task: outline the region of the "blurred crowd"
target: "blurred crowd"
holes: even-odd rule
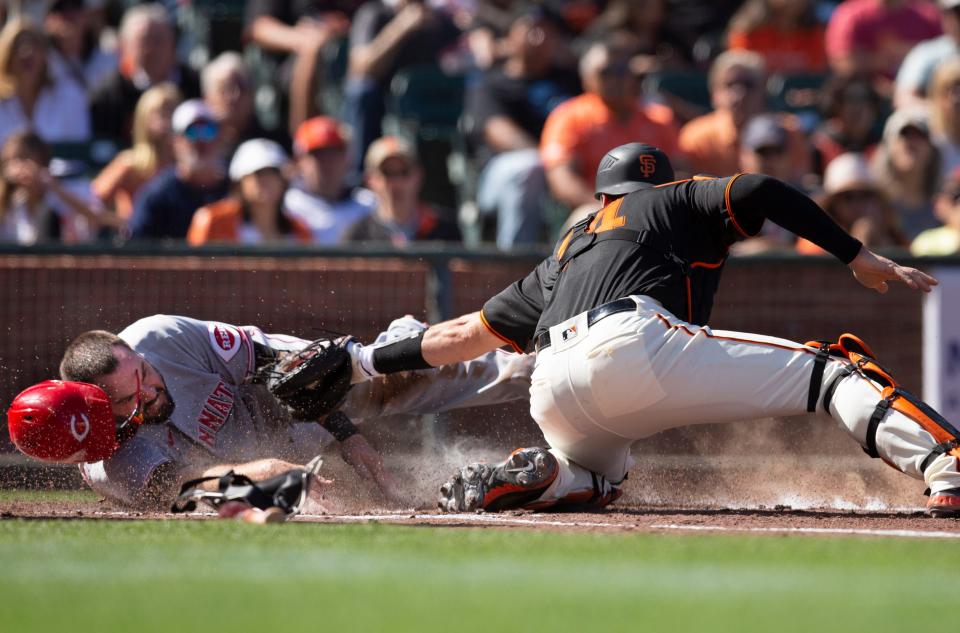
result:
[[[328,245],[365,241],[400,246],[427,240],[514,249],[551,243],[566,226],[599,207],[593,195],[593,177],[606,150],[636,140],[660,146],[671,157],[679,177],[762,171],[813,195],[836,221],[871,248],[910,248],[916,255],[947,255],[960,251],[960,0],[163,0],[4,0],[0,6],[0,242],[178,240],[191,244],[277,242]],[[818,254],[816,246],[769,224],[760,236],[736,245],[740,254],[776,251]]]

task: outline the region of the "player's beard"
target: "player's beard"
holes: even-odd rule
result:
[[[156,398],[148,403],[144,403],[144,415],[143,424],[159,424],[165,422],[172,414],[175,408],[175,404],[168,391],[159,388]]]

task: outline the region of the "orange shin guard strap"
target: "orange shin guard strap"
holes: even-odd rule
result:
[[[876,432],[887,412],[891,408],[901,413],[924,429],[933,437],[937,444],[925,458],[920,467],[921,472],[925,471],[935,458],[945,453],[960,458],[960,433],[942,416],[928,405],[900,387],[887,386],[882,393],[882,399],[877,405],[868,426],[865,451],[872,457],[878,457],[876,446]]]

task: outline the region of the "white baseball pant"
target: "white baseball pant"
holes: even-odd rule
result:
[[[631,443],[666,429],[701,423],[718,423],[805,414],[816,350],[785,339],[691,325],[669,313],[659,302],[645,296],[633,296],[638,310],[613,314],[587,327],[586,312],[550,329],[552,344],[538,353],[531,386],[531,413],[561,465],[560,475],[539,500],[547,501],[581,493],[593,485],[590,471],[603,476],[610,486],[622,482],[633,462],[630,453]],[[891,409],[877,429],[876,444],[880,457],[908,475],[925,481],[933,493],[960,486],[957,458],[941,454],[921,473],[920,465],[937,443],[927,431],[902,413]],[[854,372],[839,382],[830,405],[830,416],[864,447],[868,422],[880,398],[880,386]],[[850,362],[830,357],[823,372],[821,397],[828,386]]]

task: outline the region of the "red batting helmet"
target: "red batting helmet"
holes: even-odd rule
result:
[[[44,461],[74,463],[101,461],[112,455],[118,446],[116,424],[108,396],[100,387],[89,383],[49,380],[27,388],[14,399],[8,411],[9,434],[15,445],[25,454]]]

